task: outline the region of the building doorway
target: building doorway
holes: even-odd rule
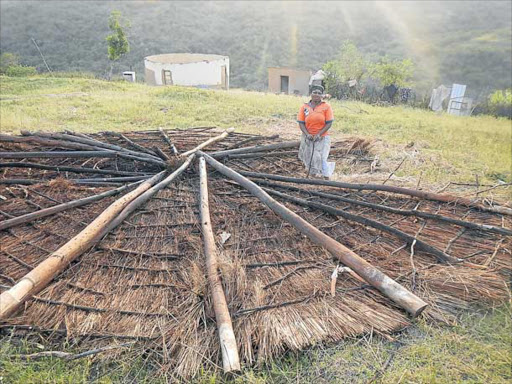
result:
[[[288,94],[289,92],[289,76],[280,76],[281,84],[281,93],[285,93]]]
[[[223,88],[227,90],[228,88],[228,81],[227,70],[227,66],[223,65],[222,67],[221,65],[221,84]]]
[[[172,74],[173,73],[169,70],[162,70],[162,79],[163,85],[173,85]]]

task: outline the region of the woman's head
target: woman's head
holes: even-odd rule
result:
[[[320,101],[324,92],[324,88],[320,85],[313,85],[311,89],[311,95],[312,101]]]

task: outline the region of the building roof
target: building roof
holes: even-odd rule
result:
[[[310,70],[301,68],[289,67],[267,67],[267,69],[277,69],[288,70],[292,70],[302,72],[313,72]]]
[[[145,60],[158,63],[167,64],[183,64],[199,62],[208,61],[214,61],[218,60],[227,59],[228,56],[217,55],[213,54],[184,53],[183,53],[172,53],[168,54],[153,55],[145,57]]]

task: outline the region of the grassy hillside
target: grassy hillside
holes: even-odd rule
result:
[[[342,1],[302,2],[280,1],[267,2],[221,1],[210,2],[156,1],[14,1],[2,0],[0,7],[3,16],[0,31],[1,51],[19,54],[23,63],[46,70],[40,56],[31,39],[35,38],[53,71],[89,71],[104,77],[109,67],[105,38],[109,33],[107,21],[111,10],[119,10],[132,24],[127,32],[132,51],[120,60],[117,71],[133,69],[143,77],[143,58],[149,55],[174,52],[216,53],[230,56],[231,65],[231,82],[233,86],[260,90],[266,88],[267,66],[292,66],[317,70],[326,62],[335,58],[345,40],[351,40],[366,54],[376,59],[385,55],[413,59],[417,67],[415,82],[421,93],[442,82],[467,84],[470,96],[487,95],[494,89],[510,88],[511,80],[511,3],[506,1]]]
[[[298,107],[307,99],[293,96],[267,94],[234,90],[226,92],[177,87],[165,88],[122,82],[112,82],[83,78],[55,78],[38,76],[29,78],[17,78],[1,77],[1,109],[0,124],[3,132],[17,132],[21,129],[53,131],[67,129],[86,131],[153,129],[158,127],[177,128],[204,126],[235,127],[242,131],[276,133],[291,137],[300,135],[295,120]],[[382,166],[379,170],[389,173],[402,159],[407,158],[395,175],[404,178],[404,182],[415,186],[418,179],[423,183],[439,185],[449,182],[474,182],[476,174],[482,183],[495,183],[499,180],[511,182],[512,155],[511,121],[486,116],[470,117],[458,117],[405,107],[382,107],[332,100],[335,120],[332,130],[333,136],[360,135],[374,140],[375,154],[379,156]],[[345,177],[341,168],[338,177]]]

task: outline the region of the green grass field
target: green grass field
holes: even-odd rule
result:
[[[90,78],[39,77],[17,78],[0,77],[0,125],[2,133],[18,133],[21,129],[57,131],[67,129],[89,132],[111,130],[124,131],[162,127],[179,129],[196,126],[236,127],[239,131],[299,135],[294,116],[304,98],[239,91],[211,91],[177,87],[161,88],[123,82],[107,82]],[[234,382],[241,383],[475,383],[504,383],[512,381],[512,332],[510,304],[496,309],[462,314],[458,326],[431,325],[420,321],[391,341],[370,334],[332,346],[318,346],[300,354],[290,353],[272,365],[248,370],[230,380],[205,371],[199,374],[198,383]],[[422,184],[434,187],[451,182],[475,183],[475,174],[481,183],[511,182],[512,121],[490,117],[457,117],[404,107],[380,107],[348,102],[331,101],[336,116],[332,136],[357,135],[374,140],[374,152],[380,156],[386,175],[406,156],[403,165],[396,174],[399,180],[415,185],[421,177]],[[0,383],[119,383],[165,382],[166,378],[156,376],[140,355],[106,362],[91,358],[68,362],[53,358],[29,362],[20,361],[15,355],[42,351],[51,347],[44,339],[29,338],[21,340],[5,336],[0,341]]]
[[[294,120],[299,107],[306,98],[234,90],[230,91],[212,91],[178,87],[166,88],[121,82],[109,82],[87,78],[56,78],[39,76],[30,78],[18,78],[0,77],[1,116],[0,123],[3,132],[17,132],[21,129],[54,131],[68,129],[86,132],[113,130],[122,131],[162,127],[171,128],[182,128],[197,126],[235,127],[241,131],[271,133],[274,126],[278,128],[278,133],[300,134]],[[401,106],[383,107],[333,100],[331,104],[336,115],[332,130],[333,135],[358,135],[376,140],[382,162],[390,167],[406,156],[406,160],[396,175],[417,179],[421,177],[422,183],[440,185],[450,181],[474,183],[477,174],[480,183],[512,182],[512,121],[488,116],[459,117]]]

